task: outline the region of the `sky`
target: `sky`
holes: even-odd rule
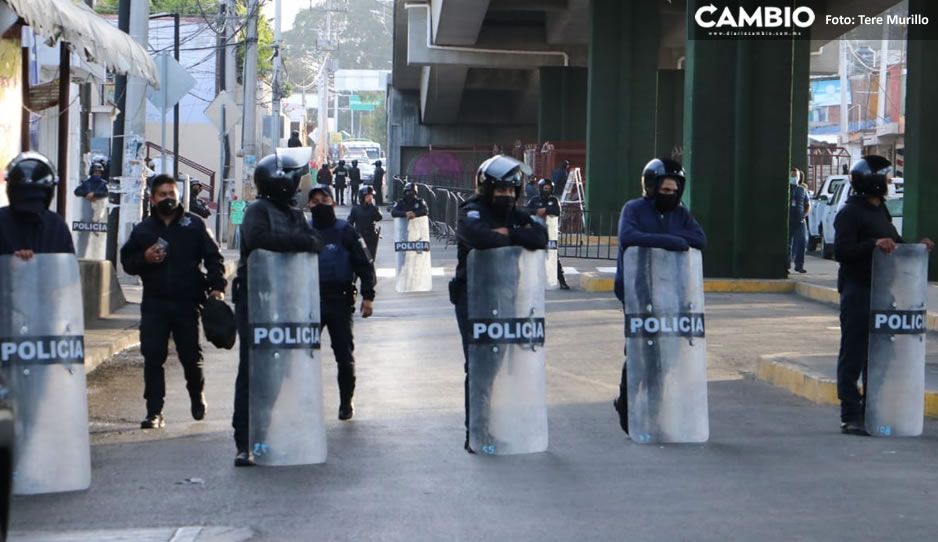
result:
[[[310,7],[310,0],[281,0],[281,6],[282,21],[281,26],[283,32],[291,29],[296,15],[299,11]],[[266,0],[262,9],[265,16],[273,21],[275,13],[275,0]],[[318,4],[320,0],[313,0],[312,4]]]

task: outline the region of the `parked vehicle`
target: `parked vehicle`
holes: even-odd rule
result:
[[[816,250],[819,244],[822,244],[823,236],[823,225],[825,216],[829,207],[827,204],[835,193],[837,187],[848,182],[848,176],[844,175],[830,175],[825,179],[813,198],[811,200],[811,208],[807,219],[809,236],[808,243],[808,250],[812,251]]]

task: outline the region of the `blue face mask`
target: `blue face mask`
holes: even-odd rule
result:
[[[797,176],[793,176],[789,178],[789,181],[791,185],[797,185],[798,183],[798,178]]]

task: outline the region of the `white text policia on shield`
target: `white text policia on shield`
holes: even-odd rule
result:
[[[704,320],[702,316],[694,314],[689,315],[669,316],[645,316],[647,317],[637,316],[629,317],[629,329],[632,336],[642,333],[652,335],[660,333],[665,334],[693,335],[702,336],[704,332]]]
[[[0,344],[0,362],[5,365],[11,361],[26,362],[48,362],[71,363],[83,363],[84,356],[83,351],[83,337],[66,336],[68,337],[51,337],[28,340],[6,341]]]
[[[524,321],[496,322],[487,323],[483,322],[477,322],[473,323],[473,340],[487,338],[493,341],[522,339],[525,340],[543,340],[545,336],[544,325],[543,319],[534,321]]]
[[[882,330],[898,332],[919,332],[924,333],[926,328],[926,317],[924,312],[910,312],[906,313],[874,313],[873,324],[874,330],[878,331]]]
[[[304,324],[298,324],[294,325],[261,327],[255,327],[253,331],[254,339],[254,345],[268,344],[278,346],[314,346],[320,344],[320,330],[318,326],[312,326]]]

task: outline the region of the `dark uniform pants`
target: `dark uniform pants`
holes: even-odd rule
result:
[[[837,383],[838,397],[841,402],[841,421],[845,422],[858,420],[863,417],[864,409],[863,398],[857,385],[858,380],[862,374],[864,390],[866,386],[869,334],[870,302],[870,288],[864,284],[854,281],[846,280],[843,284],[840,306],[841,340],[837,368]]]
[[[345,205],[345,193],[346,185],[344,184],[338,185],[338,183],[335,187],[335,192],[337,200],[337,205]]]
[[[376,253],[379,241],[379,237],[377,232],[372,232],[368,233],[361,233],[362,237],[368,249],[373,261],[376,260]]]
[[[251,336],[247,310],[247,292],[242,290],[236,302],[236,307],[239,341],[239,364],[235,387],[234,408],[233,412],[232,425],[234,429],[234,438],[238,451],[249,451],[249,402],[250,352]]]
[[[169,338],[172,336],[180,362],[183,368],[188,392],[191,398],[198,398],[204,389],[203,360],[199,339],[199,307],[194,302],[146,299],[141,306],[141,319],[140,330],[141,352],[144,358],[144,397],[146,401],[148,415],[162,413],[164,403],[165,389],[164,365],[168,355]]]
[[[464,400],[466,437],[468,440],[469,434],[470,406],[469,379],[470,367],[468,353],[471,329],[468,316],[468,302],[466,292],[461,292],[456,297],[455,312],[464,354]],[[486,360],[488,362],[475,364],[473,378],[481,388],[491,390],[491,386],[501,366],[502,357],[505,353],[501,352]],[[488,425],[489,414],[488,401],[483,399],[479,406],[484,410],[480,412],[474,412],[473,417],[484,427]]]
[[[359,205],[359,190],[361,183],[354,183],[354,182],[350,184],[351,190],[350,200],[351,199],[350,205]]]
[[[353,319],[355,307],[354,298],[350,292],[339,296],[322,298],[321,305],[321,323],[323,331],[328,331],[331,345],[337,364],[338,373],[337,377],[340,394],[340,400],[343,404],[347,404],[351,401],[356,384],[354,352]]]

